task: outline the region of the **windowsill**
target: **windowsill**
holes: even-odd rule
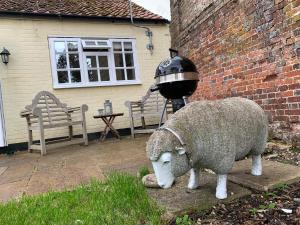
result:
[[[100,87],[117,86],[122,86],[135,85],[139,85],[143,83],[140,81],[119,81],[117,82],[110,82],[104,83],[98,84],[100,83],[92,84],[93,83],[85,84],[81,83],[75,84],[76,83],[70,84],[56,84],[52,87],[55,89],[62,89],[79,88],[83,88]]]

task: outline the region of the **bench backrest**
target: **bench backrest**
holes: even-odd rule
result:
[[[165,103],[165,99],[160,95],[158,91],[154,92],[150,92],[152,91],[149,89],[146,94],[147,95],[143,96],[141,102],[142,102],[141,106],[142,108],[142,112],[146,114],[148,113],[151,114],[160,114],[162,111]]]
[[[67,105],[60,102],[60,100],[51,93],[46,91],[40,91],[35,97],[32,101],[31,105],[24,107],[28,110],[31,111],[32,115],[32,119],[36,118],[37,117],[41,117],[44,125],[54,125],[58,123],[67,122],[71,119],[68,113]]]

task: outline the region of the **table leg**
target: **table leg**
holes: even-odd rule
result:
[[[105,124],[105,126],[104,130],[103,130],[99,140],[102,141],[104,141],[105,140],[107,135],[109,131],[109,127],[108,127],[106,122],[104,118],[101,118]]]
[[[109,121],[106,121],[109,123],[107,124],[109,127],[111,132],[115,134],[117,137],[117,138],[121,139],[121,138],[118,132],[112,125],[115,118],[114,116],[113,120]]]
[[[117,138],[121,139],[121,138],[118,132],[112,125],[113,122],[115,118],[115,116],[110,117],[109,119],[105,118],[102,118],[103,122],[106,124],[105,131],[103,134],[102,138],[100,139],[103,141],[104,141],[109,131],[111,131]]]
[[[104,141],[106,138],[110,130],[113,134],[115,134],[119,139],[121,138],[119,134],[114,128],[112,125],[113,122],[115,118],[115,116],[111,116],[111,118],[110,116],[108,120],[106,117],[101,118],[106,125],[104,131],[103,130],[102,134],[100,138],[100,141]]]

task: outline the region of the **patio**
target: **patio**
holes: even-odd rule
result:
[[[141,167],[149,165],[145,152],[145,147],[148,136],[144,135],[133,140],[129,137],[125,137],[121,140],[110,139],[100,143],[95,141],[86,146],[75,145],[57,149],[50,150],[46,156],[42,157],[38,153],[17,152],[14,156],[0,155],[0,201],[7,201],[11,199],[18,198],[24,195],[33,195],[53,190],[60,190],[73,187],[80,184],[89,182],[93,178],[101,180],[104,179],[106,173],[113,170],[121,170],[135,175]]]

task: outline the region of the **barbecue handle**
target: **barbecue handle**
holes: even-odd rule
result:
[[[178,50],[172,49],[173,48],[169,48],[171,58],[176,57],[174,56],[178,56]]]
[[[157,86],[155,86],[149,89],[151,90],[149,91],[154,92],[159,90],[159,87]]]

